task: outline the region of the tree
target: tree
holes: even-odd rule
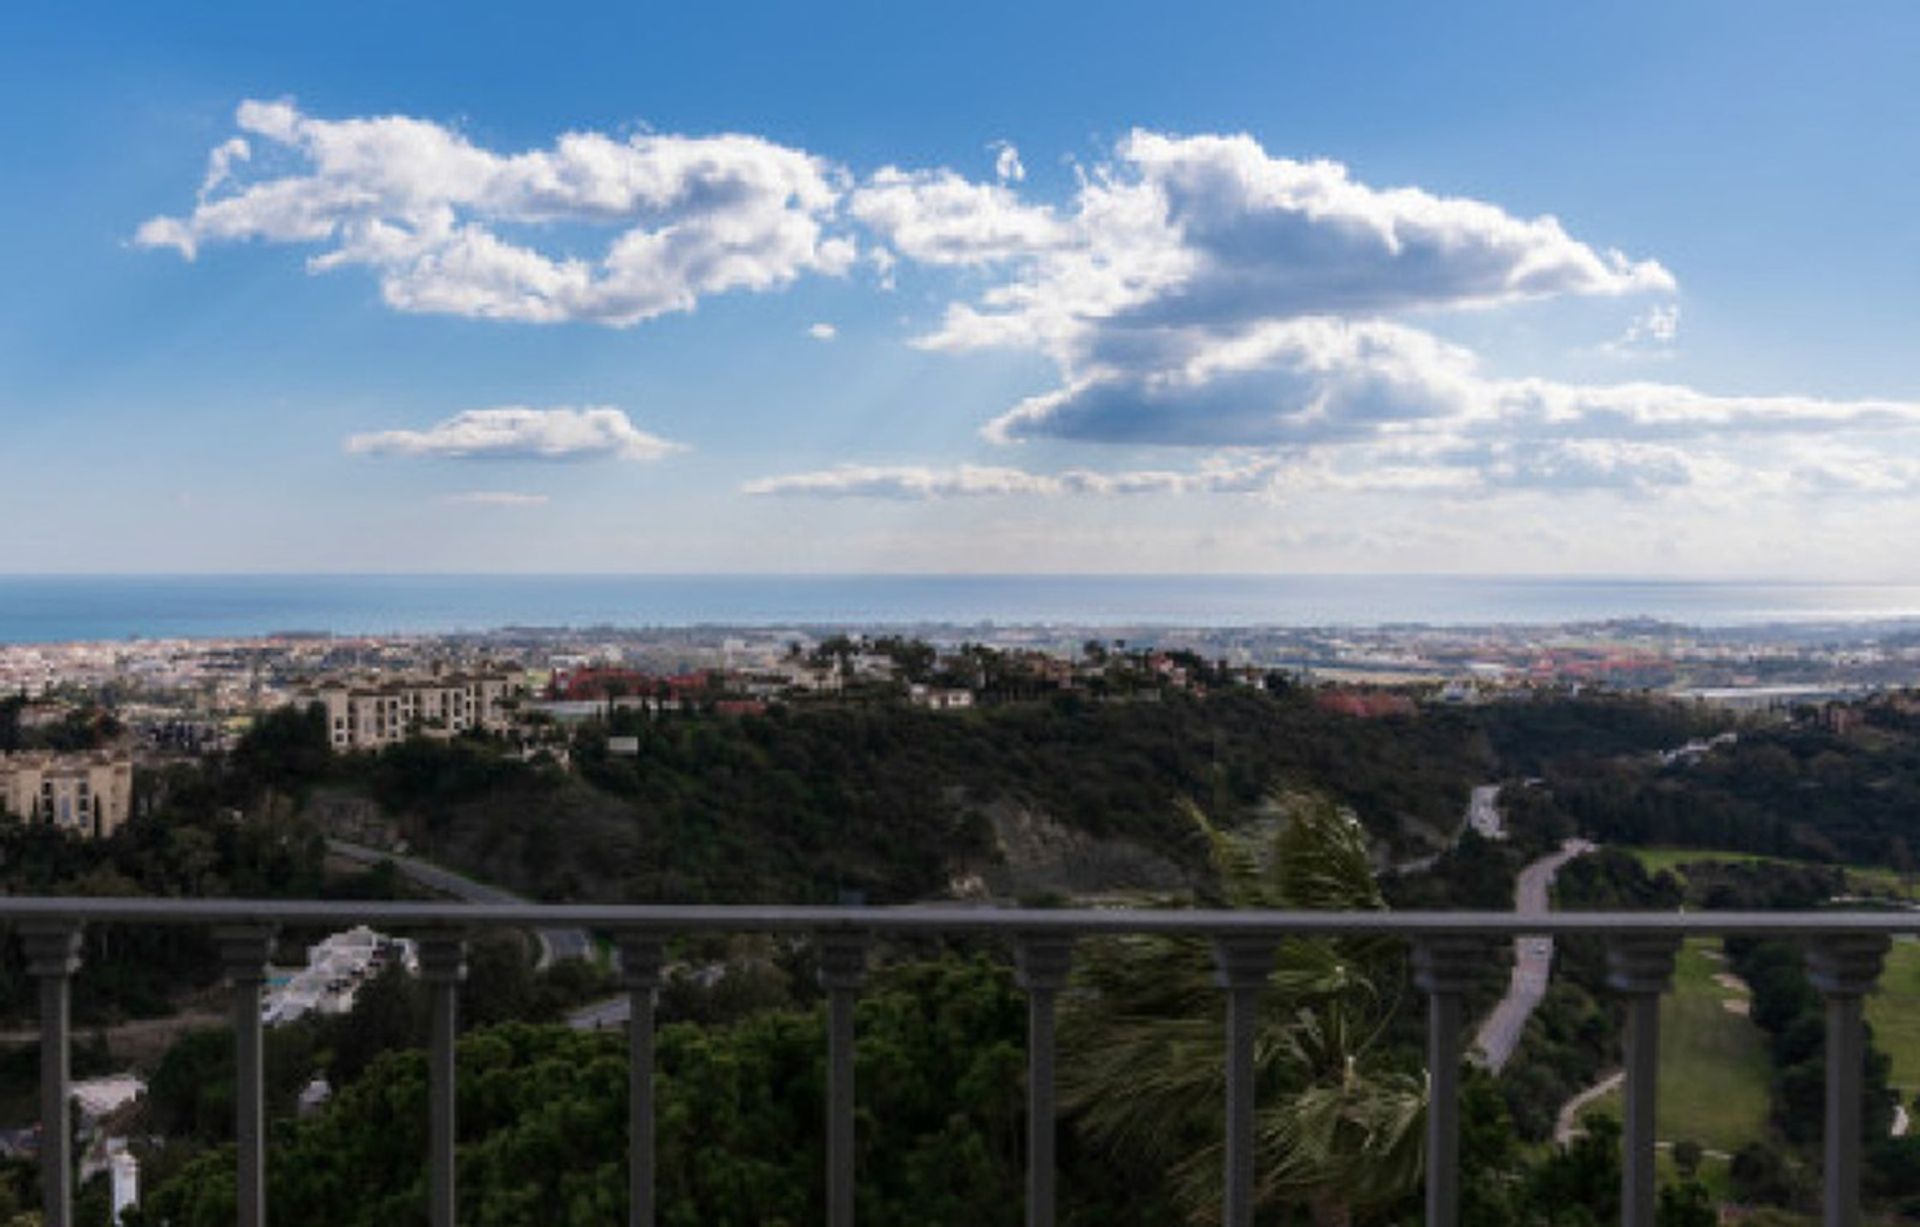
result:
[[[1425,1080],[1392,1067],[1380,1039],[1394,1011],[1401,972],[1398,949],[1375,939],[1297,939],[1280,945],[1262,1004],[1256,1050],[1258,1199],[1263,1205],[1305,1207],[1316,1225],[1339,1227],[1359,1208],[1391,1203],[1416,1185],[1421,1167]],[[1090,1139],[1120,1154],[1169,1169],[1182,1208],[1195,1223],[1216,1219],[1222,1162],[1221,1007],[1208,948],[1193,941],[1136,938],[1088,945],[1063,1024],[1062,1103]],[[1385,907],[1370,869],[1365,833],[1353,816],[1320,796],[1276,795],[1283,822],[1267,841],[1223,833],[1191,804],[1184,811],[1208,842],[1223,904],[1245,908],[1377,910]]]
[[[1692,1180],[1697,1176],[1703,1157],[1703,1149],[1699,1143],[1691,1139],[1683,1139],[1673,1144],[1672,1157],[1675,1168],[1684,1179]]]

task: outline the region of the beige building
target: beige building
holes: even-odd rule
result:
[[[0,754],[0,808],[24,821],[47,823],[80,836],[94,838],[109,836],[128,820],[131,809],[133,781],[132,759],[123,752],[101,751],[61,754],[43,751]]]
[[[503,672],[477,672],[371,681],[326,683],[306,692],[305,699],[324,705],[330,743],[335,752],[379,749],[417,735],[447,739],[472,728],[504,733],[512,725],[508,700],[523,691],[519,674]]]

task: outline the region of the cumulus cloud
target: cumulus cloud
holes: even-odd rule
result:
[[[1920,406],[1906,401],[1715,393],[1657,380],[1584,383],[1489,374],[1471,351],[1404,321],[1408,313],[1479,309],[1556,296],[1662,295],[1600,350],[1634,358],[1669,353],[1681,323],[1673,276],[1661,265],[1575,236],[1553,216],[1518,216],[1491,202],[1362,182],[1338,162],[1277,157],[1247,135],[1178,136],[1136,129],[1078,175],[1078,189],[1058,204],[1029,200],[1019,150],[995,141],[992,181],[973,181],[951,170],[884,167],[862,178],[808,152],[754,136],[568,133],[539,149],[495,151],[442,124],[404,116],[320,120],[287,101],[248,101],[236,110],[236,133],[210,151],[192,210],[142,223],[135,241],[193,258],[205,247],[250,241],[310,245],[309,269],[370,268],[388,304],[403,310],[540,322],[579,320],[626,326],[730,290],[763,291],[865,265],[885,289],[905,262],[948,271],[970,288],[917,343],[932,349],[1022,348],[1050,356],[1058,382],[1002,411],[984,427],[989,438],[1229,450],[1239,459],[1186,470],[1032,472],[999,466],[847,466],[750,483],[751,494],[925,498],[1223,492],[1425,494],[1590,490],[1635,494],[1741,489],[1800,494],[1915,492],[1920,463],[1837,440],[1870,438],[1910,452]],[[355,435],[350,452],[391,455],[656,458],[675,446],[638,429],[617,408],[503,408],[465,412],[429,428]],[[1761,440],[1792,444],[1792,457],[1762,454]],[[837,332],[823,321],[806,332],[824,343]]]
[[[1060,389],[1027,399],[988,424],[987,437],[1003,442],[1028,437],[1183,446],[1268,447],[1469,434],[1535,438],[1667,439],[1754,434],[1920,427],[1920,404],[1882,400],[1834,400],[1803,396],[1727,396],[1656,382],[1583,385],[1540,379],[1500,379],[1483,374],[1473,353],[1409,326],[1383,321],[1312,317],[1273,322],[1224,339],[1205,332],[1162,333]]]
[[[136,230],[137,245],[173,248],[189,260],[208,245],[251,240],[318,245],[312,271],[364,265],[378,274],[384,299],[397,309],[535,322],[583,320],[618,326],[690,308],[705,294],[782,287],[808,272],[842,274],[857,256],[855,243],[829,229],[840,192],[833,168],[806,152],[748,135],[688,136],[643,133],[622,139],[595,132],[565,133],[549,148],[503,153],[482,147],[443,125],[402,115],[327,121],[306,115],[290,102],[248,101],[235,114],[241,133],[213,151],[200,198],[190,214],[150,218]],[[611,236],[597,258],[551,254],[503,235],[504,229],[598,228]],[[258,142],[296,168],[241,180],[240,164],[260,165]]]
[[[1249,136],[1176,137],[1137,129],[1117,146],[1112,161],[1086,174],[1071,215],[1023,250],[1002,244],[994,258],[1026,257],[1019,275],[989,290],[978,302],[956,304],[926,344],[947,348],[1043,344],[1065,361],[1079,360],[1104,330],[1200,326],[1230,331],[1273,319],[1329,314],[1362,316],[1415,308],[1478,306],[1557,295],[1610,295],[1675,288],[1663,266],[1577,241],[1552,217],[1518,218],[1491,204],[1407,188],[1380,189],[1355,181],[1341,163],[1275,158]],[[956,180],[944,184],[942,222],[951,230],[1005,216],[1011,194]]]
[[[465,411],[423,430],[397,429],[351,436],[345,445],[348,453],[387,456],[564,461],[609,458],[643,461],[657,460],[681,447],[636,427],[622,410],[613,407],[539,408],[512,406]]]
[[[509,508],[526,508],[544,506],[550,501],[547,494],[506,491],[470,491],[445,496],[443,501],[451,504]]]
[[[850,196],[849,211],[896,252],[918,262],[933,265],[977,265],[1018,259],[1071,243],[1074,233],[1050,208],[1025,203],[1007,185],[975,183],[949,170],[912,171],[886,166],[872,175]]]

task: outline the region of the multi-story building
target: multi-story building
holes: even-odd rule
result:
[[[132,759],[124,752],[100,751],[72,753],[28,751],[0,755],[0,808],[25,821],[47,823],[85,838],[107,837],[127,821],[131,811],[133,779]]]
[[[305,692],[304,699],[324,705],[330,744],[336,752],[384,748],[414,735],[448,739],[470,729],[505,733],[512,723],[508,700],[522,691],[520,677],[516,673],[491,671],[349,682],[326,682]]]

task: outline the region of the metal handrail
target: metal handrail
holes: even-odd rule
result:
[[[1047,909],[941,905],[871,906],[513,904],[37,896],[0,896],[0,923],[55,919],[97,923],[310,925],[345,920],[401,928],[521,928],[656,929],[677,932],[851,932],[908,936],[948,933],[1043,932],[1071,935],[1255,936],[1276,938],[1342,936],[1409,937],[1445,934],[1488,937],[1634,934],[1680,936],[1798,936],[1826,933],[1920,934],[1920,911],[1870,912],[1555,912],[1524,917],[1511,912],[1431,911],[1299,911],[1198,909]]]
[[[45,1227],[72,1227],[68,994],[87,924],[180,924],[212,927],[230,983],[237,1056],[237,1218],[242,1227],[260,1227],[266,1220],[261,994],[274,931],[283,927],[362,922],[415,933],[429,1000],[429,1202],[434,1227],[455,1223],[454,1144],[455,1037],[466,933],[489,928],[585,928],[613,934],[621,949],[623,983],[630,996],[630,1224],[650,1227],[654,1220],[654,1003],[665,941],[679,934],[725,932],[805,933],[817,942],[828,1009],[827,1198],[830,1227],[852,1227],[854,1212],[854,1008],[874,938],[1001,934],[1014,941],[1019,982],[1029,995],[1029,1226],[1054,1223],[1054,1012],[1078,937],[1135,935],[1209,940],[1226,1002],[1224,1216],[1226,1227],[1249,1227],[1255,1207],[1253,1053],[1259,1002],[1280,941],[1306,937],[1385,937],[1410,943],[1415,984],[1429,998],[1426,1222],[1436,1227],[1458,1224],[1458,1080],[1464,996],[1485,970],[1495,941],[1543,936],[1598,936],[1607,940],[1608,984],[1626,1000],[1622,1221],[1630,1227],[1654,1227],[1658,999],[1670,984],[1676,950],[1688,935],[1803,938],[1813,983],[1826,997],[1828,1038],[1824,1224],[1858,1227],[1864,994],[1872,990],[1893,935],[1920,934],[1920,912],[1568,912],[1523,916],[1501,912],[1314,912],[966,907],[573,905],[0,896],[0,920],[19,935],[40,989],[42,1043],[42,1175]]]

